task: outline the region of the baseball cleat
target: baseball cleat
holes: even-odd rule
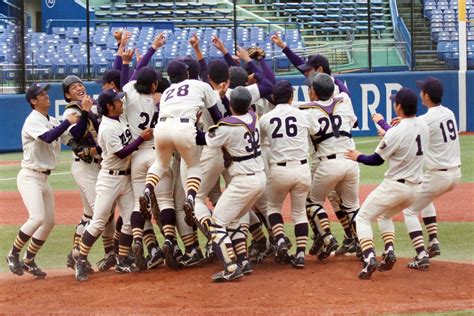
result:
[[[212,275],[212,281],[218,283],[231,281],[242,277],[243,275],[241,268],[236,264],[234,264],[235,268],[235,270],[229,271],[227,267],[222,271],[219,272]]]
[[[340,248],[336,250],[335,255],[338,256],[343,255],[347,253],[355,253],[356,251],[357,243],[355,239],[353,238],[345,238],[342,243],[341,247]]]
[[[124,274],[125,273],[131,273],[140,271],[133,260],[133,259],[128,256],[127,256],[120,262],[115,266],[116,273]]]
[[[309,254],[314,256],[318,256],[320,253],[324,245],[323,239],[318,235],[314,235],[313,238],[313,243],[310,249],[309,250]]]
[[[161,249],[158,248],[157,252],[153,255],[149,255],[146,257],[147,269],[154,269],[163,264],[164,262],[165,257]]]
[[[382,259],[379,266],[378,265],[378,269],[380,272],[387,271],[391,270],[396,262],[396,260],[397,260],[393,250],[389,250],[388,252],[383,254],[382,257]]]
[[[339,246],[338,242],[337,241],[334,237],[335,236],[330,235],[330,239],[328,244],[323,246],[323,247],[319,255],[318,256],[318,260],[323,260],[329,257],[333,251],[336,251]]]
[[[147,264],[145,259],[143,255],[143,247],[142,243],[138,241],[137,243],[136,241],[132,247],[132,251],[134,256],[135,263],[140,272],[147,269]]]
[[[251,264],[249,261],[250,260],[243,260],[240,264],[241,272],[245,275],[250,275],[253,271]]]
[[[188,198],[189,199],[186,199],[183,205],[183,209],[185,213],[185,221],[189,226],[193,226],[194,222],[195,222],[194,211],[194,201]]]
[[[18,275],[18,276],[22,276],[23,274],[23,268],[18,255],[14,255],[10,253],[9,253],[6,258],[7,263],[9,268],[12,273]]]
[[[260,242],[255,242],[257,241],[252,240],[248,251],[250,263],[259,263],[263,261],[263,260],[267,255],[267,243],[266,239],[265,239]]]
[[[287,240],[284,238],[280,238],[277,243],[275,257],[275,262],[282,264],[288,263],[287,260],[288,255],[289,257],[288,251],[292,244],[288,244]]]
[[[407,267],[411,269],[422,270],[426,270],[429,268],[430,264],[428,256],[426,256],[422,258],[418,258],[416,255],[413,261],[408,263]]]
[[[29,261],[25,260],[23,260],[23,270],[29,273],[38,278],[45,278],[47,274],[40,269],[36,264],[34,260]]]
[[[75,262],[75,277],[79,282],[83,282],[88,280],[88,269],[86,260],[77,260],[79,261]]]
[[[181,258],[181,259],[178,264],[180,268],[183,268],[196,267],[200,266],[201,261],[197,252],[196,249],[191,249],[193,250],[189,253],[185,253]]]
[[[375,257],[371,257],[367,262],[364,258],[364,266],[359,275],[358,274],[359,279],[370,279],[373,273],[374,272],[378,269],[377,268],[378,265]]]
[[[179,269],[179,264],[177,259],[175,256],[175,251],[174,244],[171,240],[167,239],[165,239],[162,249],[163,253],[164,253],[166,265],[171,268],[176,270]]]
[[[101,260],[96,263],[96,266],[99,272],[103,272],[108,270],[115,266],[117,264],[117,260],[115,254],[113,253],[114,254],[109,254],[104,256]]]
[[[153,191],[150,191],[146,188],[143,194],[143,195],[139,197],[140,212],[145,219],[151,219],[153,213],[152,209],[156,206],[156,198]]]
[[[441,255],[441,251],[439,245],[439,243],[434,243],[428,247],[428,254],[429,258],[433,258],[437,256]]]
[[[67,261],[67,267],[72,269],[75,270],[75,267],[76,263],[79,259],[79,250],[75,249],[74,249],[68,254]],[[86,260],[87,272],[88,274],[92,274],[95,272],[94,271],[91,264],[88,260]]]
[[[291,263],[294,268],[299,269],[303,269],[305,266],[305,259],[302,255],[301,257],[293,257],[292,261]]]

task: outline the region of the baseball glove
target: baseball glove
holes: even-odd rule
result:
[[[87,163],[91,163],[93,159],[93,157],[91,153],[91,147],[87,145],[77,141],[73,138],[71,138],[67,145],[71,147],[71,149],[79,158]]]
[[[259,59],[265,58],[265,54],[264,50],[260,47],[251,47],[247,49],[247,51],[249,55],[249,57],[256,60],[261,60]]]

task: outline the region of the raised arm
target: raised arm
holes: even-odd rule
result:
[[[161,48],[165,44],[166,40],[164,33],[159,33],[155,38],[150,48],[149,47],[146,53],[145,53],[137,64],[136,68],[130,79],[131,80],[135,80],[137,74],[140,69],[149,64],[150,61],[157,49]]]
[[[305,63],[303,59],[294,53],[282,40],[277,34],[275,34],[271,36],[271,40],[272,40],[274,44],[281,48],[283,53],[287,56],[291,63],[296,67],[297,67]],[[304,72],[300,70],[300,72],[304,74]]]
[[[200,51],[199,39],[196,34],[193,34],[193,35],[189,41],[190,44],[193,48],[195,52],[196,58],[197,59],[200,66],[200,75],[201,81],[208,83],[209,83],[208,76],[208,67],[201,50]]]
[[[223,54],[224,58],[229,66],[238,66],[240,65],[236,62],[235,61],[229,53],[222,41],[219,37],[215,36],[212,38],[212,42],[217,49]]]

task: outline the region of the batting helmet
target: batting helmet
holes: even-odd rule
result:
[[[62,85],[63,93],[65,101],[69,102],[72,101],[68,98],[67,98],[65,94],[67,93],[70,86],[75,83],[83,83],[81,79],[78,77],[74,75],[69,75],[63,80]]]
[[[328,100],[333,94],[335,89],[335,85],[332,77],[327,74],[323,73],[315,73],[309,80],[309,85],[314,91],[320,100]]]
[[[247,88],[243,87],[237,87],[231,92],[230,99],[230,105],[236,114],[244,114],[248,112],[252,98],[251,94]]]

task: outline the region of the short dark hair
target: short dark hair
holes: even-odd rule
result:
[[[237,87],[231,92],[230,99],[230,105],[232,109],[233,109],[235,113],[240,115],[245,114],[248,112],[252,99],[252,97],[250,93],[247,88],[243,87]]]
[[[404,87],[398,91],[396,95],[391,97],[391,98],[395,103],[396,104],[400,104],[405,115],[408,116],[413,116],[417,114],[417,111],[418,97],[415,92],[408,88]]]
[[[289,100],[292,98],[293,94],[293,88],[290,82],[285,80],[281,80],[281,81],[276,82],[272,90],[273,99],[273,103],[276,105],[285,103],[289,103]]]
[[[134,85],[134,86],[136,90],[139,94],[151,94],[152,92],[151,88],[151,84],[145,84],[137,82]]]
[[[335,85],[333,80],[328,74],[324,73],[315,73],[311,78],[310,80],[312,89],[314,90],[320,100],[324,101],[329,99],[331,98],[333,94],[335,89]]]
[[[229,69],[228,64],[220,60],[214,60],[209,63],[208,70],[208,75],[211,80],[218,84],[228,81],[230,76],[229,71]]]
[[[188,55],[181,59],[188,67],[189,79],[192,79],[199,80],[199,76],[201,71],[201,69],[200,65],[195,59]]]
[[[134,86],[138,93],[143,94],[150,94],[155,92],[151,90],[152,86],[153,83],[158,84],[158,79],[159,81],[158,75],[155,70],[151,67],[142,67],[137,73],[137,80]]]
[[[156,92],[161,93],[162,93],[171,85],[168,79],[164,78],[162,78],[158,83],[158,88]]]

